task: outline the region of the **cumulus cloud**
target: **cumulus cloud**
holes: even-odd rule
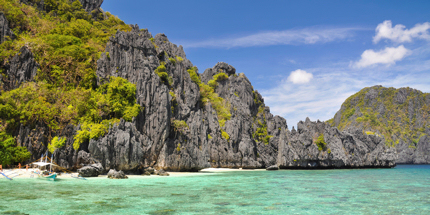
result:
[[[300,120],[304,120],[308,117],[315,122],[318,119],[323,121],[332,118],[340,108],[342,103],[350,96],[354,94],[363,88],[377,85],[381,85],[385,87],[394,87],[399,88],[408,86],[426,92],[430,92],[430,88],[428,76],[430,65],[430,60],[425,61],[412,62],[402,65],[401,68],[370,68],[364,71],[357,71],[348,67],[348,63],[333,65],[323,65],[313,68],[305,69],[315,75],[312,81],[319,84],[309,84],[295,85],[288,81],[286,77],[275,84],[271,84],[268,88],[259,90],[263,97],[266,104],[274,115],[279,115],[284,117],[287,121],[289,129],[296,126]]]
[[[276,45],[289,45],[308,44],[323,43],[347,39],[353,36],[355,31],[365,29],[357,28],[332,28],[310,27],[312,28],[297,29],[291,30],[262,32],[240,37],[234,37],[218,39],[204,40],[206,41],[181,42],[182,45],[187,48],[222,48],[245,47],[265,46]]]
[[[306,71],[299,69],[292,72],[291,73],[287,79],[290,83],[291,82],[295,84],[301,84],[308,83],[313,77],[314,76],[310,73],[307,73]]]
[[[407,49],[402,45],[401,45],[397,47],[387,47],[384,49],[379,51],[375,51],[370,49],[363,52],[360,60],[352,65],[353,67],[357,68],[361,68],[366,67],[377,64],[383,64],[390,65],[395,64],[396,61],[400,61],[401,60],[405,57],[411,54],[411,51]]]
[[[392,27],[392,23],[389,19],[381,23],[376,27],[376,34],[372,42],[377,43],[383,39],[388,39],[394,42],[398,43],[407,42],[411,42],[413,38],[418,38],[428,40],[430,40],[430,35],[428,30],[430,29],[430,23],[426,22],[422,24],[416,24],[412,29],[406,29],[405,25],[398,24]]]

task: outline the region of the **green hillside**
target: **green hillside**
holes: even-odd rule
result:
[[[83,9],[81,3],[77,0],[72,2],[68,0],[45,0],[43,10],[39,11],[34,7],[21,3],[17,0],[0,0],[0,9],[5,15],[16,37],[5,41],[0,46],[0,71],[3,78],[8,78],[5,72],[11,58],[16,55],[20,55],[20,49],[25,46],[32,52],[36,62],[40,65],[35,78],[35,82],[25,83],[18,88],[6,92],[2,89],[0,97],[0,140],[9,140],[1,144],[0,163],[7,164],[24,160],[30,156],[22,152],[8,152],[7,148],[16,147],[16,142],[12,137],[20,125],[32,125],[38,122],[42,122],[49,127],[50,131],[49,141],[51,150],[61,146],[64,141],[61,137],[56,137],[57,133],[68,124],[81,124],[81,129],[76,136],[74,142],[74,148],[79,148],[79,144],[90,138],[95,138],[104,134],[112,123],[118,122],[121,117],[129,121],[138,114],[141,108],[136,102],[135,94],[136,86],[121,78],[112,78],[110,82],[98,87],[96,83],[96,63],[105,48],[109,38],[119,30],[128,31],[132,28],[116,17],[108,13],[90,14]]]
[[[409,143],[409,148],[415,148],[419,138],[425,135],[425,130],[430,124],[430,94],[409,88],[402,88],[398,89],[392,88],[387,88],[380,86],[375,86],[362,89],[357,93],[351,96],[342,104],[341,108],[336,114],[334,118],[328,121],[333,126],[337,126],[340,130],[344,130],[350,127],[360,127],[369,135],[384,135],[387,145],[396,146],[402,139],[405,143]]]

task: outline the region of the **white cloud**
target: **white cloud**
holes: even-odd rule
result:
[[[376,27],[376,34],[372,42],[377,43],[382,39],[388,39],[398,43],[407,42],[411,42],[413,38],[418,38],[428,40],[430,40],[430,35],[428,31],[430,28],[430,23],[426,22],[422,24],[416,24],[414,28],[408,29],[403,25],[399,24],[392,27],[392,23],[389,19],[381,23]]]
[[[287,79],[288,81],[293,83],[296,84],[301,84],[308,83],[313,77],[312,73],[307,73],[306,71],[299,69],[292,72],[291,73]]]
[[[332,28],[310,27],[312,28],[297,29],[291,30],[262,32],[240,37],[235,37],[218,39],[214,39],[197,42],[180,42],[185,48],[199,48],[203,47],[222,48],[245,47],[280,45],[287,45],[310,44],[331,42],[345,39],[353,36],[355,31],[365,29],[359,28]]]
[[[394,47],[386,47],[385,49],[375,52],[376,51],[370,49],[363,52],[360,60],[352,65],[353,67],[360,68],[367,67],[376,64],[383,64],[390,65],[395,64],[396,61],[400,61],[401,60],[405,57],[411,54],[412,52],[404,47],[405,46],[401,45],[396,48]]]
[[[287,119],[289,129],[296,126],[300,120],[305,120],[307,116],[314,121],[319,120],[324,121],[334,117],[335,113],[339,110],[343,102],[349,97],[365,87],[370,87],[376,85],[381,85],[385,87],[411,87],[426,92],[430,92],[430,86],[428,76],[430,69],[430,60],[427,61],[411,62],[400,67],[388,68],[370,68],[365,71],[357,71],[348,67],[348,63],[338,64],[334,66],[319,66],[316,68],[308,68],[305,70],[314,73],[313,83],[314,82],[319,84],[295,85],[288,81],[287,76],[281,81],[267,89],[259,90],[263,97],[266,104],[274,115],[279,115]]]

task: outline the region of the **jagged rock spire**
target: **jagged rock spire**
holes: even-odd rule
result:
[[[10,30],[8,21],[3,12],[0,11],[0,44],[4,42],[9,36],[10,39],[14,39],[15,36],[11,29]]]

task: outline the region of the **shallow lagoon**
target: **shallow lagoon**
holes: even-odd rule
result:
[[[0,179],[0,214],[167,214],[310,214],[430,214],[430,165],[400,165],[392,169],[317,170],[247,171],[232,171],[207,173],[185,174],[166,177],[133,177],[123,180],[113,180],[102,177],[87,180],[63,179],[55,182],[26,178],[18,178],[11,181]]]

